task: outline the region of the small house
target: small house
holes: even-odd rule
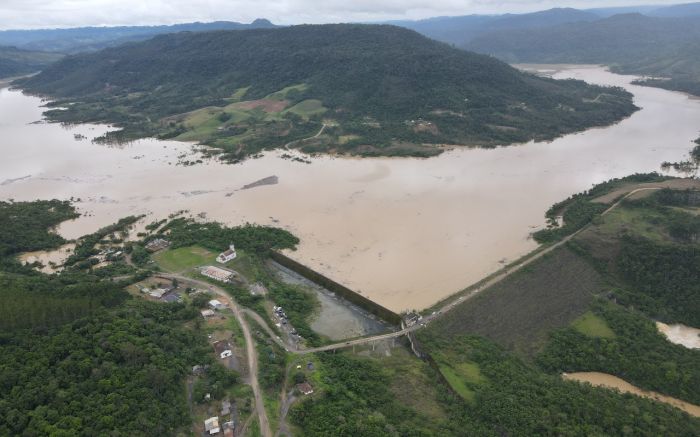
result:
[[[312,387],[308,382],[304,382],[300,384],[297,384],[296,388],[302,393],[306,395],[312,394],[314,392]]]
[[[205,427],[205,431],[210,435],[214,435],[219,433],[220,432],[219,421],[218,417],[215,416],[205,420],[204,423]]]
[[[209,309],[205,309],[200,311],[203,318],[213,317],[215,314],[215,312],[213,310]]]
[[[208,302],[209,307],[213,310],[220,310],[226,308],[226,304],[225,306],[223,303],[216,299],[213,299]]]
[[[235,249],[234,244],[230,244],[229,249],[219,254],[216,259],[218,263],[224,264],[236,258],[237,254]]]
[[[167,240],[161,238],[157,238],[153,240],[152,240],[146,244],[145,248],[150,252],[155,252],[166,248],[170,246],[170,242]]]
[[[231,356],[232,356],[232,352],[230,343],[226,340],[221,340],[214,343],[213,346],[216,353],[222,360]]]

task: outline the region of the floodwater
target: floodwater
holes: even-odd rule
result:
[[[686,157],[699,133],[700,102],[680,93],[631,85],[632,77],[612,74],[599,67],[563,68],[554,75],[558,78],[573,77],[595,83],[623,86],[635,94],[635,102],[644,109],[614,126],[571,135],[552,141],[486,150],[459,148],[430,159],[316,157],[307,164],[281,158],[282,152],[271,152],[238,165],[225,165],[213,160],[194,166],[177,166],[181,155],[192,161],[196,154],[191,144],[150,140],[138,141],[120,148],[90,143],[109,127],[85,125],[66,128],[56,124],[30,124],[41,119],[41,100],[5,89],[0,91],[0,128],[2,155],[0,166],[0,199],[75,198],[82,217],[57,228],[67,238],[79,237],[131,214],[148,214],[147,221],[164,218],[181,209],[232,225],[250,222],[280,226],[293,232],[303,241],[292,257],[325,275],[393,310],[422,309],[477,281],[536,247],[528,235],[545,224],[544,213],[551,204],[605,180],[634,173],[658,170],[662,161],[678,161]],[[240,191],[243,186],[276,175],[279,183]],[[89,140],[77,141],[75,134],[85,135]]]
[[[269,266],[281,280],[289,284],[300,286],[315,294],[320,306],[310,325],[313,330],[319,334],[338,341],[368,335],[381,334],[390,330],[388,325],[374,316],[338,296],[334,293],[307,279],[274,261],[270,261]]]
[[[668,325],[660,322],[656,322],[657,327],[662,334],[671,342],[675,344],[678,344],[690,349],[700,349],[700,329],[695,328],[679,324]]]
[[[67,243],[54,250],[46,251],[27,252],[20,255],[19,260],[24,264],[33,264],[37,262],[41,264],[41,266],[38,270],[48,274],[54,273],[60,270],[59,268],[72,253],[76,246],[74,243]]]
[[[599,386],[616,389],[625,393],[631,393],[643,397],[652,399],[666,403],[682,410],[695,417],[700,417],[700,406],[695,405],[672,397],[667,396],[651,391],[643,390],[619,378],[609,374],[597,372],[578,372],[576,373],[566,373],[562,375],[564,379],[590,383],[595,386]]]

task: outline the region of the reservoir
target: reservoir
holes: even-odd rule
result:
[[[71,240],[131,214],[147,214],[146,222],[161,219],[176,211],[186,210],[193,216],[235,225],[248,222],[285,227],[302,239],[298,250],[288,255],[323,274],[393,310],[422,309],[475,282],[537,247],[528,235],[545,225],[544,212],[554,203],[604,180],[637,172],[659,171],[661,162],[684,160],[700,132],[700,101],[679,93],[633,85],[634,77],[613,74],[598,66],[551,68],[555,78],[575,78],[598,84],[622,86],[632,92],[641,110],[616,125],[569,135],[556,140],[491,149],[456,148],[432,159],[308,157],[310,164],[282,158],[283,152],[271,152],[234,166],[205,158],[203,165],[185,166],[177,163],[200,157],[195,145],[169,141],[144,140],[118,147],[95,144],[91,140],[109,130],[108,126],[86,125],[70,126],[42,123],[42,100],[5,88],[0,91],[0,149],[0,200],[73,199],[82,217],[60,226],[57,231]],[[269,177],[278,183],[241,188]]]

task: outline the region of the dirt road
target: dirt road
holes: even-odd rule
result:
[[[250,333],[250,329],[248,324],[244,317],[242,312],[238,305],[226,291],[210,283],[176,274],[168,274],[164,273],[158,275],[161,277],[192,283],[214,292],[223,300],[230,302],[230,308],[237,320],[243,332],[246,344],[247,358],[250,377],[250,385],[253,391],[255,400],[255,410],[257,411],[261,433],[265,437],[272,437],[272,433],[266,412],[263,398],[258,379],[258,358],[255,343]]]

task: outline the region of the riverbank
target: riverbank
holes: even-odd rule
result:
[[[682,410],[695,417],[700,417],[700,406],[696,405],[654,392],[643,390],[627,382],[620,378],[608,374],[596,372],[578,372],[574,373],[566,373],[561,376],[565,379],[586,383],[596,386],[619,390],[621,392],[634,394],[643,397],[666,403]]]
[[[110,128],[98,125],[61,126],[56,124],[31,124],[42,119],[42,100],[14,91],[0,89],[0,130],[7,145],[0,172],[8,183],[0,186],[0,199],[73,198],[82,216],[57,228],[68,240],[98,229],[129,215],[147,214],[146,222],[164,219],[178,211],[187,210],[186,215],[236,225],[247,222],[285,227],[303,240],[298,250],[290,254],[292,258],[395,312],[424,309],[491,274],[538,247],[528,236],[545,225],[544,211],[558,201],[604,180],[639,172],[658,171],[662,161],[675,162],[684,159],[697,136],[700,102],[677,93],[629,84],[632,77],[615,75],[600,68],[577,68],[557,72],[557,78],[571,77],[605,85],[622,86],[634,93],[640,111],[615,126],[591,130],[546,142],[532,142],[519,146],[490,149],[453,149],[431,159],[305,157],[310,164],[283,158],[284,152],[271,152],[233,167],[203,156],[189,144],[171,141],[143,140],[116,146],[93,144],[89,141],[104,134]],[[274,174],[279,183],[242,191],[238,189]],[[200,159],[203,164],[183,165]]]

